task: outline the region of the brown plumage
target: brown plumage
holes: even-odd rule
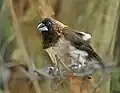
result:
[[[54,46],[55,42],[56,44],[58,40],[61,36],[62,34],[62,29],[67,26],[62,25],[60,22],[53,20],[55,19],[49,18],[45,18],[47,19],[43,20],[43,24],[44,23],[48,26],[49,32],[44,32],[44,31],[40,33],[44,34],[42,35],[43,39],[43,48],[45,49],[51,47],[49,46]],[[51,22],[48,22],[49,21]],[[47,22],[49,23],[46,23]]]
[[[55,62],[55,56],[56,55],[58,55],[63,62],[65,62],[66,60],[65,61],[66,57],[68,62],[69,61],[70,62],[76,61],[74,60],[76,59],[78,54],[82,55],[80,56],[82,57],[78,60],[82,63],[83,66],[85,62],[91,61],[95,60],[93,61],[100,61],[97,63],[102,63],[102,61],[98,54],[96,53],[90,45],[89,42],[91,38],[91,35],[83,32],[80,32],[71,28],[56,20],[51,18],[46,18],[40,22],[37,28],[41,32],[43,40],[43,48],[47,51],[50,56],[50,57],[54,57],[54,58],[50,58],[54,60],[52,61]],[[68,59],[70,55],[72,57],[72,61]],[[65,58],[62,58],[63,57]]]
[[[78,64],[73,66],[76,70],[76,68],[81,70],[81,67],[88,67],[87,71],[87,75],[85,75],[84,71],[83,70],[84,75],[89,77],[89,75],[93,73],[97,68],[101,68],[103,71],[105,67],[102,60],[99,56],[90,45],[91,35],[84,32],[81,32],[73,29],[54,19],[50,18],[46,18],[40,22],[37,28],[41,32],[43,41],[43,48],[48,54],[53,62],[56,64],[59,61],[56,58],[56,56],[63,62],[68,65],[72,63],[80,63]],[[77,81],[75,77],[73,79],[70,75],[69,77],[71,82],[72,82],[73,87],[74,85],[75,87],[74,82],[78,82],[78,85],[76,86],[80,86],[79,85],[82,80],[79,80],[80,82]],[[93,65],[91,66],[87,65],[90,64],[89,63]],[[96,63],[95,65],[92,63]],[[83,78],[85,77],[80,77]],[[89,85],[88,83],[87,86]],[[80,64],[82,65],[79,65]],[[86,87],[85,88],[86,90]],[[79,91],[79,88],[78,89]]]
[[[88,38],[85,40],[83,40],[87,42],[90,41],[91,37],[89,34],[83,32],[79,32],[72,29],[66,25],[65,25],[62,23],[58,21],[51,18],[47,18],[43,20],[42,23],[46,24],[47,28],[48,26],[49,31],[48,32],[44,31],[41,31],[43,39],[43,48],[45,49],[49,47],[54,45],[58,41],[61,36],[62,38],[62,35],[68,35],[68,37],[70,37],[72,39],[70,36],[73,36],[74,35],[80,38],[82,38],[86,36],[84,35],[88,35]],[[39,29],[39,24],[38,27]],[[74,39],[74,37],[72,38]],[[75,32],[72,32],[73,31]]]

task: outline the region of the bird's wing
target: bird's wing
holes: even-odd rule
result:
[[[76,48],[87,52],[88,54],[88,58],[91,58],[89,59],[93,58],[97,60],[98,61],[102,62],[102,60],[100,56],[95,52],[91,46],[85,43],[82,43],[84,44],[79,46],[79,44],[73,43],[73,44]]]
[[[90,44],[91,39],[91,35],[87,33],[78,31],[76,30],[74,30],[75,34],[79,37],[83,39],[83,41],[84,41]]]
[[[77,40],[80,39],[85,42],[89,44],[90,44],[91,36],[89,33],[83,32],[78,31],[68,27],[67,27],[63,29],[63,34],[66,35],[66,38],[72,39],[76,40],[77,38]]]
[[[81,35],[83,32],[82,33],[77,31],[77,32],[74,30],[70,28],[65,28],[63,32],[64,35],[67,40],[70,41],[71,44],[76,48],[87,52],[88,54],[88,58],[92,59],[90,58],[92,58],[98,61],[102,62],[102,59],[100,57],[94,50],[87,41],[88,40],[86,40],[82,37],[85,36],[85,32],[84,35]]]

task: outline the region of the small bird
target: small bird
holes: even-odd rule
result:
[[[90,45],[91,35],[87,33],[78,31],[71,28],[66,25],[63,24],[63,23],[52,18],[45,18],[38,24],[37,28],[40,33],[41,31],[43,42],[43,48],[49,55],[51,59],[54,63],[58,63],[55,61],[57,61],[55,57],[57,55],[60,60],[66,64],[68,64],[72,63],[77,62],[81,63],[82,68],[83,67],[88,63],[92,62],[96,62],[102,66],[103,64],[101,57],[98,55]]]

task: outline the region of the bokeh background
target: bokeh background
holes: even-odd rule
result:
[[[30,61],[34,60],[36,67],[39,68],[46,66],[48,63],[51,64],[51,62],[47,54],[43,51],[42,47],[41,38],[40,34],[37,31],[36,27],[40,20],[47,17],[52,17],[77,30],[87,32],[91,34],[92,38],[91,45],[104,60],[107,63],[116,63],[119,67],[120,63],[120,9],[120,0],[0,0],[0,46],[2,46],[3,42],[8,39],[9,36],[13,36],[14,35],[16,36],[9,44],[3,57],[5,61],[12,59],[19,60],[20,63],[23,63],[28,65],[28,67],[32,65]],[[31,81],[27,80],[11,80],[9,83],[10,89],[10,93],[44,93],[68,93],[66,89],[67,88],[61,87],[58,91],[54,91],[50,89],[49,82],[51,81],[41,81],[39,86],[37,81],[32,83],[31,85]],[[110,80],[101,87],[100,92],[101,93],[120,93],[120,73],[119,71],[110,74]],[[20,71],[13,71],[15,72],[11,74],[11,77],[15,75],[13,74]],[[34,90],[33,86],[34,84],[35,88]],[[1,93],[3,91],[1,87]],[[84,93],[88,93],[90,92],[86,92]]]

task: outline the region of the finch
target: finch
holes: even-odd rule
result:
[[[74,63],[75,62],[79,62],[83,68],[87,63],[93,62],[97,62],[101,64],[103,64],[101,57],[98,55],[90,45],[91,35],[87,33],[78,31],[71,28],[61,22],[56,20],[52,18],[46,18],[39,22],[39,23],[37,27],[38,31],[42,34],[43,44],[43,49],[47,52],[51,59],[54,63],[58,63],[55,61],[57,61],[55,57],[57,55],[60,60],[66,64]]]

